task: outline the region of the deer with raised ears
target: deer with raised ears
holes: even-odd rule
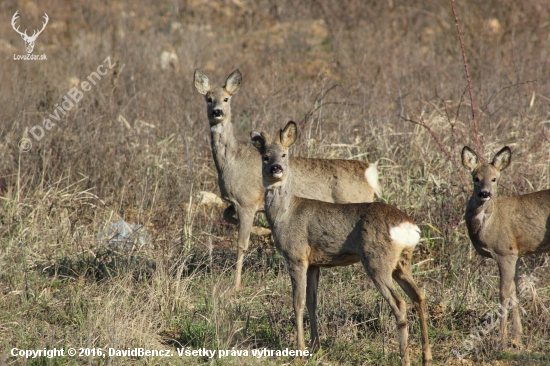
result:
[[[272,231],[277,250],[285,259],[292,283],[293,305],[296,318],[298,348],[304,351],[303,311],[306,304],[309,313],[311,328],[311,346],[314,351],[320,346],[316,315],[318,281],[321,267],[330,267],[350,265],[360,261],[377,288],[389,304],[397,322],[401,365],[409,365],[407,315],[406,304],[394,285],[394,279],[414,303],[418,311],[421,330],[423,365],[431,365],[431,354],[427,329],[427,313],[423,295],[413,280],[411,268],[412,251],[420,239],[420,230],[410,217],[393,206],[378,202],[339,204],[297,197],[296,188],[295,170],[290,162],[288,154],[289,147],[295,142],[297,135],[297,125],[291,121],[272,139],[265,133],[251,132],[251,139],[261,155],[263,184],[265,188],[265,212]]]
[[[232,204],[224,211],[224,220],[238,225],[238,235],[237,242],[238,254],[235,281],[235,289],[240,289],[243,260],[248,247],[249,236],[252,229],[255,213],[264,208],[264,188],[262,184],[261,161],[257,150],[251,146],[238,143],[234,135],[233,125],[231,121],[231,97],[241,88],[242,76],[239,70],[232,71],[223,87],[213,87],[204,71],[196,70],[194,76],[194,84],[199,93],[204,94],[207,107],[207,114],[210,126],[212,152],[218,175],[218,182],[223,198]],[[293,158],[291,162],[294,171],[296,195],[331,202],[372,202],[375,194],[379,194],[378,173],[376,165],[354,160]],[[233,217],[236,213],[238,220]]]
[[[506,146],[495,155],[491,163],[480,162],[475,152],[465,145],[462,151],[462,164],[471,171],[474,187],[472,195],[466,208],[465,218],[470,238],[477,252],[483,256],[493,258],[497,261],[500,274],[500,299],[502,307],[502,317],[500,321],[501,343],[506,346],[508,310],[512,309],[514,330],[512,343],[519,346],[522,329],[516,292],[518,291],[518,258],[527,255],[550,252],[550,190],[546,190],[518,196],[506,197],[497,197],[497,188],[502,170],[508,167],[511,161],[511,149]]]
[[[18,16],[18,11],[12,16],[12,21],[11,23],[14,30],[19,34],[20,34],[24,41],[27,53],[32,53],[34,48],[37,37],[40,35],[45,28],[48,22],[49,18],[46,12],[43,18],[46,20],[43,23],[42,29],[38,31],[35,29],[31,37],[27,35],[27,29],[23,32],[19,31],[19,25],[16,29],[16,23]]]

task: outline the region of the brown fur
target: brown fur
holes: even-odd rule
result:
[[[290,121],[273,142],[265,132],[251,134],[253,142],[262,155],[263,167],[261,171],[265,188],[265,209],[277,249],[285,259],[292,283],[294,311],[296,316],[298,348],[305,349],[303,329],[303,309],[306,303],[311,321],[311,343],[314,350],[320,346],[316,317],[317,290],[320,268],[349,265],[361,261],[367,273],[391,307],[398,326],[401,365],[409,365],[407,320],[406,315],[406,304],[395,288],[392,278],[396,281],[413,301],[419,313],[422,338],[423,365],[431,364],[431,352],[427,332],[427,315],[423,295],[414,282],[411,270],[411,254],[420,237],[419,230],[409,216],[392,206],[379,202],[339,204],[297,197],[294,193],[294,172],[288,158],[288,147],[294,143],[296,136],[296,125]],[[413,239],[405,241],[391,234],[391,229],[408,224],[414,232]]]
[[[509,148],[505,147],[495,155],[492,163],[479,162],[477,156],[469,147],[465,146],[462,152],[462,164],[471,171],[474,185],[474,190],[466,209],[465,218],[470,238],[475,248],[480,255],[493,258],[497,261],[500,273],[500,298],[503,312],[501,322],[501,341],[505,347],[507,328],[507,302],[512,301],[513,320],[514,328],[513,343],[519,344],[522,329],[516,295],[518,275],[517,271],[518,257],[541,253],[550,251],[550,190],[546,190],[519,196],[497,198],[497,191],[500,174],[510,163],[511,157],[511,152]]]

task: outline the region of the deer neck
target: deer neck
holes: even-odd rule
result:
[[[478,237],[488,222],[491,217],[493,213],[494,207],[494,200],[496,197],[482,203],[477,202],[474,196],[472,195],[466,209],[466,212],[465,216],[468,228],[470,233]]]
[[[236,152],[238,144],[234,134],[230,116],[223,122],[210,126],[211,134],[211,144],[214,161],[218,172],[223,170],[227,163]]]
[[[294,197],[293,195],[291,182],[292,178],[290,172],[285,181],[280,184],[272,185],[267,185],[264,181],[264,186],[266,187],[265,196],[265,211],[268,221],[271,226],[275,223],[282,220],[288,212]]]

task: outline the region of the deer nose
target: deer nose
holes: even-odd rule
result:
[[[213,116],[216,117],[222,117],[223,115],[223,111],[220,109],[214,109],[212,113]]]
[[[280,164],[274,164],[271,168],[270,170],[271,174],[275,174],[282,173],[283,169]]]
[[[479,193],[479,197],[483,199],[486,199],[491,197],[491,193],[487,191],[482,191]]]

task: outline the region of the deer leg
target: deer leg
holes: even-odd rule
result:
[[[497,258],[500,274],[500,291],[501,313],[502,317],[500,327],[502,347],[506,348],[508,310],[513,308],[514,316],[517,310],[518,318],[519,321],[519,312],[514,279],[516,271],[516,264],[518,260],[518,256],[506,256]]]
[[[255,210],[248,210],[237,208],[237,212],[239,220],[238,230],[237,247],[237,261],[235,279],[235,290],[239,290],[241,286],[241,277],[243,264],[245,255],[248,249],[248,245],[250,233],[252,228]]]
[[[230,205],[224,210],[223,215],[224,221],[225,221],[232,224],[237,225],[239,224],[239,220],[234,217],[234,216],[236,212],[234,205]],[[271,230],[268,228],[260,227],[256,227],[252,226],[251,231],[252,233],[257,235],[260,236],[266,236],[271,234]]]
[[[307,263],[300,261],[292,261],[288,261],[289,274],[291,278],[293,294],[293,305],[296,319],[297,337],[297,346],[299,350],[305,350],[305,345],[303,325],[303,312],[306,300],[307,282]]]
[[[311,349],[313,353],[318,350],[320,346],[320,341],[318,331],[316,313],[317,301],[318,279],[319,281],[320,268],[316,266],[310,266],[307,270],[307,280],[306,299],[306,303],[310,319],[311,333]]]
[[[397,291],[392,280],[392,275],[378,266],[374,266],[362,257],[363,264],[367,272],[382,295],[389,304],[397,323],[399,346],[402,366],[410,366],[410,361],[408,351],[408,333],[406,313],[406,303]]]
[[[234,205],[230,205],[224,210],[223,215],[224,220],[229,223],[237,225],[239,224],[239,220],[237,220],[234,216],[236,212]]]
[[[519,308],[519,304],[517,302],[513,308],[512,320],[514,329],[514,332],[512,340],[512,344],[516,346],[520,346],[521,342],[521,335],[523,331],[521,321]],[[517,297],[519,294],[519,288],[518,284],[519,278],[519,260],[516,260],[515,272],[514,277],[515,291]]]
[[[410,261],[400,260],[396,269],[393,273],[393,278],[414,303],[419,315],[422,341],[423,365],[431,365],[432,359],[431,350],[428,337],[427,321],[428,315],[424,298],[422,293],[413,280]]]

